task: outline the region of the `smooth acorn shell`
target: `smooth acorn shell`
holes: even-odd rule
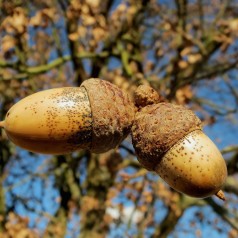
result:
[[[30,151],[47,154],[62,154],[69,153],[78,149],[86,149],[91,147],[92,134],[91,136],[92,123],[91,108],[86,90],[82,87],[66,87],[46,90],[31,95],[21,100],[13,106],[10,109],[7,114],[5,120],[2,124],[10,140],[17,145]]]
[[[212,141],[200,130],[195,130],[187,135],[176,143],[161,159],[156,166],[155,171],[173,188],[178,191],[193,197],[204,198],[216,194],[221,188],[225,182],[227,175],[227,171],[225,161],[220,152]]]

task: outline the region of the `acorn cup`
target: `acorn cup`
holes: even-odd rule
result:
[[[45,154],[65,154],[82,149],[87,149],[95,153],[100,153],[105,152],[119,145],[126,136],[130,133],[130,129],[134,118],[134,105],[126,93],[122,92],[118,87],[104,80],[96,79],[92,79],[85,80],[80,87],[70,87],[51,89],[39,92],[31,95],[23,99],[10,108],[6,115],[5,121],[0,122],[0,127],[4,128],[8,137],[12,142],[21,147],[30,151]]]
[[[225,182],[227,175],[227,170],[225,162],[221,154],[213,142],[203,133],[200,119],[190,110],[182,106],[164,102],[159,102],[159,97],[152,88],[145,86],[140,86],[135,93],[135,103],[139,109],[136,114],[131,133],[133,145],[139,162],[148,170],[154,171],[160,175],[162,179],[168,183],[173,188],[178,191],[193,197],[202,198],[214,195],[225,201],[224,193],[220,190]],[[153,98],[147,95],[154,95]]]

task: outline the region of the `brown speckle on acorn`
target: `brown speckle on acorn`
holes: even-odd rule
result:
[[[156,172],[172,187],[176,190],[193,197],[204,198],[215,194],[224,201],[225,199],[224,193],[220,190],[225,182],[227,175],[227,170],[225,162],[220,152],[214,144],[202,131],[201,121],[192,111],[181,106],[163,102],[156,104],[157,98],[154,103],[144,103],[150,101],[154,101],[150,99],[148,101],[144,93],[142,98],[140,95],[140,100],[136,99],[137,104],[142,103],[142,105],[136,105],[140,110],[136,113],[134,122],[132,128],[132,140],[138,160],[145,168]]]
[[[127,94],[117,87],[106,81],[98,79],[90,79],[83,82],[82,87],[71,87],[51,89],[39,92],[31,95],[23,99],[14,105],[9,111],[6,116],[5,121],[0,122],[0,127],[4,128],[8,137],[12,142],[21,147],[30,151],[47,154],[66,154],[81,149],[87,149],[99,154],[114,148],[119,145],[124,138],[129,134],[134,118],[135,109]]]
[[[70,87],[66,88],[59,88],[42,91],[31,95],[21,100],[12,107],[7,114],[3,126],[10,140],[17,145],[25,149],[35,152],[49,154],[56,154],[69,153],[78,149],[78,148],[85,149],[89,148],[91,145],[91,129],[92,125],[91,110],[86,90],[83,88],[77,88]],[[79,139],[79,136],[75,137],[79,132],[83,135],[83,139]],[[42,101],[43,103],[37,104]]]

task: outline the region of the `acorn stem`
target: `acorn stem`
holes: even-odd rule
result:
[[[4,128],[4,124],[5,122],[4,121],[0,121],[0,128]]]
[[[147,85],[141,85],[135,90],[134,94],[134,98],[135,106],[139,109],[140,109],[147,106],[148,105],[156,104],[160,103],[164,101],[160,95],[158,94],[156,90],[151,87]]]
[[[224,201],[226,200],[226,198],[224,192],[221,190],[220,190],[214,195],[216,196],[220,199]]]

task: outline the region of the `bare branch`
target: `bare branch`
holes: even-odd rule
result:
[[[49,71],[54,68],[56,68],[69,61],[72,60],[72,56],[68,55],[56,59],[47,64],[43,65],[33,66],[28,67],[21,71],[20,70],[20,74],[17,74],[15,77],[14,75],[10,78],[0,77],[0,80],[9,80],[13,78],[19,79],[26,78],[31,75],[35,75],[44,73]],[[79,59],[100,58],[104,58],[108,57],[108,52],[95,53],[87,52],[82,52],[78,54],[75,56]],[[9,67],[14,67],[15,64],[0,61],[0,66],[8,68]]]
[[[238,231],[238,222],[237,224],[238,218],[238,214],[232,214],[235,216],[232,218],[228,215],[230,214],[228,210],[223,206],[218,205],[212,198],[207,198],[206,201],[211,207],[216,214],[220,216],[223,220],[227,222],[230,226]]]
[[[222,154],[225,154],[233,152],[237,152],[238,154],[238,146],[228,146],[226,147],[222,150],[221,151]]]
[[[226,181],[224,188],[225,191],[229,193],[233,193],[237,195],[238,197],[238,183],[237,178],[236,180],[233,176],[229,176]]]
[[[210,107],[211,109],[212,107],[212,111],[218,115],[224,116],[228,114],[235,113],[237,112],[237,107],[233,108],[231,108],[227,106],[223,105],[219,105],[210,100],[203,98],[194,97],[193,96],[192,101],[200,105],[206,105]]]

